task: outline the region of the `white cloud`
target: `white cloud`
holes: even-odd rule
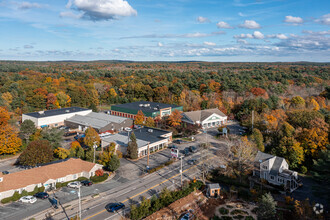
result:
[[[95,20],[93,21],[99,20],[103,20],[116,19],[121,16],[130,16],[137,15],[137,11],[131,7],[127,1],[123,0],[69,0],[68,5],[67,3],[67,8],[71,8],[76,9],[83,12],[82,17],[88,19]]]
[[[24,49],[30,49],[35,48],[31,45],[24,45]]]
[[[312,34],[317,35],[330,35],[330,30],[326,31],[316,31],[316,32],[308,30],[303,30],[302,33]]]
[[[254,31],[253,35],[255,39],[263,39],[264,37],[264,36],[261,32],[257,31]]]
[[[158,47],[163,47],[163,44],[160,42],[158,42],[157,46],[158,44]]]
[[[270,38],[274,38],[280,39],[284,40],[289,38],[284,34],[271,34],[273,35],[268,35],[265,37]]]
[[[316,19],[315,21],[322,24],[326,25],[330,25],[330,14],[325,14],[327,15],[323,15],[320,19]]]
[[[249,43],[245,40],[241,39],[237,39],[237,43],[246,44],[247,44]]]
[[[242,13],[240,12],[239,12],[238,15],[242,17],[246,16]]]
[[[231,29],[232,27],[227,23],[223,21],[220,21],[216,24],[218,28],[220,28]]]
[[[216,43],[212,42],[208,42],[206,41],[205,40],[204,45],[211,46],[216,46]]]
[[[256,21],[252,20],[245,20],[244,23],[239,25],[239,27],[243,28],[252,29],[259,29],[260,27],[260,26]]]
[[[17,3],[18,7],[17,5],[18,9],[23,9],[23,10],[27,9],[36,8],[41,8],[45,6],[43,5],[38,3],[28,2],[20,2],[22,3]]]
[[[197,16],[197,21],[200,23],[207,23],[211,21],[209,19],[205,17],[199,16],[198,18]]]
[[[65,17],[74,18],[78,19],[82,17],[82,14],[76,14],[70,11],[65,11],[67,12],[60,12],[60,17]]]
[[[200,32],[181,34],[151,34],[147,35],[133,36],[122,37],[119,39],[124,39],[141,38],[199,38],[213,36],[224,34],[226,33],[223,31],[217,31],[219,32],[205,33],[200,33]]]
[[[300,24],[304,23],[303,22],[303,19],[300,17],[294,17],[290,15],[289,16],[285,16],[285,18],[284,22],[290,23],[295,25]]]

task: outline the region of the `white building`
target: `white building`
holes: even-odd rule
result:
[[[167,131],[159,129],[147,127],[141,127],[143,128],[134,129],[133,131],[136,137],[138,148],[138,157],[145,157],[148,153],[148,143],[149,145],[149,149],[150,153],[166,148],[172,141],[172,132]],[[131,132],[121,132],[114,135],[107,136],[104,138],[102,138],[101,145],[103,147],[109,146],[112,142],[116,143],[117,147],[123,154],[127,154],[127,145],[130,140],[130,136]]]
[[[26,120],[30,120],[34,122],[36,127],[38,128],[49,127],[56,127],[62,125],[64,125],[64,121],[69,118],[75,115],[86,115],[92,112],[92,110],[78,107],[70,107],[68,108],[64,108],[51,110],[43,111],[28,113],[22,115],[22,123]]]
[[[221,125],[223,125],[227,123],[227,116],[217,108],[213,108],[215,109],[208,109],[195,111],[187,112],[182,113],[182,118],[181,120],[186,123],[193,124],[201,125],[203,129],[206,128],[217,127]]]

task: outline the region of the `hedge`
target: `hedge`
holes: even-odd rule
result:
[[[166,162],[165,163],[158,166],[152,169],[148,170],[148,173],[152,173],[157,171],[163,168],[164,167],[169,165],[173,163],[174,161],[175,160],[170,160]]]
[[[131,206],[130,219],[137,220],[141,219],[161,209],[162,208],[167,206],[175,201],[184,197],[188,195],[196,189],[200,189],[203,185],[204,184],[200,181],[195,181],[197,182],[192,182],[188,185],[182,189],[177,191],[170,191],[166,189],[165,187],[161,193],[159,198],[154,198],[151,200],[145,199],[141,202],[140,206],[133,205]],[[145,204],[150,204],[146,206]]]
[[[38,192],[43,192],[45,188],[44,186],[38,188],[37,186],[36,186],[33,191],[29,192],[28,192],[25,190],[24,189],[20,195],[18,192],[19,191],[15,191],[13,195],[13,196],[5,198],[1,200],[1,203],[5,204],[10,202],[12,201],[16,201],[20,199],[21,197],[29,195],[33,195],[37,193]]]
[[[94,183],[97,183],[105,181],[108,177],[110,175],[108,173],[104,173],[103,176],[94,176],[89,179]]]

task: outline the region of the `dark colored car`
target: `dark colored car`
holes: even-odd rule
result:
[[[189,149],[192,153],[196,153],[197,151],[197,147],[193,146],[190,146]]]
[[[173,143],[180,144],[184,143],[185,142],[179,139],[178,140],[174,140]]]
[[[58,209],[58,201],[54,198],[48,198],[48,199],[52,206],[56,209]]]
[[[177,149],[179,148],[175,145],[171,145],[167,147],[170,149]]]
[[[192,160],[188,160],[187,162],[189,165],[193,165],[197,164],[197,160],[195,159],[190,159]]]
[[[188,147],[183,150],[183,154],[186,156],[189,156],[190,154],[191,153],[189,148]]]
[[[35,197],[41,199],[45,199],[49,198],[49,194],[45,192],[41,192],[34,194]]]
[[[2,171],[2,174],[7,175],[5,174],[9,174],[9,172],[7,171]]]
[[[85,181],[81,181],[81,184],[84,186],[90,186],[94,184],[92,182],[88,180],[83,180]]]
[[[126,206],[122,203],[110,203],[106,205],[105,208],[108,212],[114,212],[119,210],[125,207]]]
[[[78,133],[75,132],[69,132],[64,134],[65,137],[74,136]]]

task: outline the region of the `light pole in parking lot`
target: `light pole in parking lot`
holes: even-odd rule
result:
[[[81,220],[81,185],[79,185],[78,197],[79,211],[79,220]]]
[[[95,163],[95,153],[97,146],[95,141],[93,146],[94,152],[93,163]]]
[[[180,175],[181,173],[181,188],[182,186],[182,175],[183,171],[182,168],[183,170],[182,165],[182,161],[184,156],[180,156],[181,164]]]

